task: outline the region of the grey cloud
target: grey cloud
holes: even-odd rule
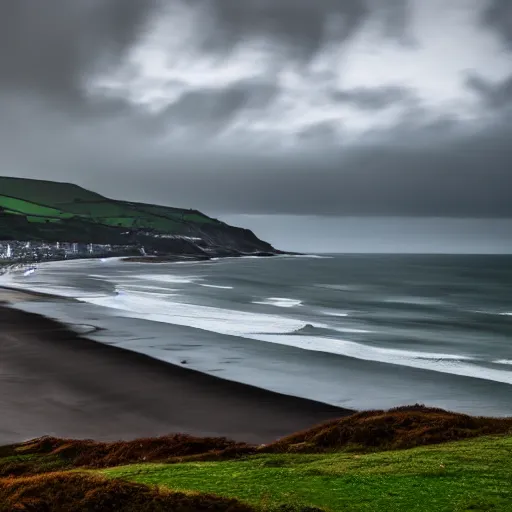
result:
[[[384,17],[384,22],[385,32],[388,36],[395,37],[398,35],[399,38],[405,40],[409,37],[408,29],[410,12],[409,0],[390,0],[386,2],[387,6]]]
[[[468,86],[476,92],[490,108],[501,109],[512,104],[512,75],[501,82],[496,84],[488,81],[483,77],[476,74],[470,74],[467,79]]]
[[[137,38],[147,16],[155,5],[154,0],[44,0],[0,0],[0,89],[49,95],[56,101],[76,101],[82,99],[83,82],[95,67],[109,60],[115,61]]]
[[[380,2],[380,0],[369,0],[368,3],[380,18],[382,29],[382,34],[386,37],[395,39],[407,46],[415,44],[414,36],[411,34],[410,29],[411,5],[409,0],[388,0],[385,2]]]
[[[102,190],[108,194],[142,200],[150,200],[187,207],[196,205],[214,214],[232,213],[314,215],[337,216],[343,215],[489,217],[512,217],[512,176],[510,170],[512,128],[502,125],[489,132],[457,137],[446,137],[450,127],[413,134],[401,133],[402,144],[331,148],[319,147],[282,155],[233,150],[229,155],[201,147],[197,154],[192,155],[174,148],[167,156],[146,152],[143,158],[132,161],[132,154],[115,157],[116,147],[106,149],[100,160],[93,154],[87,161],[87,185],[96,184],[103,174],[102,164],[111,159],[124,169],[122,181],[105,183]]]
[[[187,92],[167,109],[166,114],[170,120],[174,119],[179,123],[185,123],[200,127],[206,124],[212,123],[216,124],[227,120],[245,104],[247,100],[247,96],[243,89],[228,89],[210,90],[206,89]]]
[[[413,125],[390,131],[387,142],[355,146],[326,146],[321,137],[334,137],[330,124],[321,124],[311,129],[307,139],[295,151],[281,154],[249,150],[234,144],[229,153],[214,150],[198,138],[194,148],[178,147],[153,133],[149,137],[138,123],[126,123],[123,117],[99,120],[93,125],[56,113],[52,116],[33,115],[45,111],[26,106],[25,111],[11,107],[9,122],[16,121],[6,138],[0,138],[0,151],[5,175],[15,168],[21,175],[73,181],[114,197],[202,209],[213,214],[227,213],[341,215],[374,215],[512,217],[512,175],[510,171],[512,130],[511,119],[504,119],[491,130],[463,136],[451,120],[443,120],[427,126]],[[3,109],[0,113],[3,119],[7,112]],[[318,144],[305,145],[312,140]]]
[[[484,11],[483,18],[484,23],[497,30],[506,43],[512,47],[512,2],[509,0],[490,0],[488,8]]]
[[[184,92],[179,99],[158,115],[162,128],[175,125],[184,126],[210,131],[224,128],[235,115],[246,109],[257,109],[264,108],[276,95],[278,90],[275,84],[248,80],[242,80],[226,87],[212,89],[207,87],[200,89]]]
[[[415,101],[415,97],[412,91],[404,87],[396,86],[385,86],[387,87],[363,88],[359,88],[348,90],[337,91],[333,94],[333,98],[338,101],[350,103],[358,108],[366,110],[379,110],[398,103],[410,103]]]
[[[304,58],[308,59],[324,45],[327,36],[334,37],[339,41],[348,38],[365,18],[367,11],[364,0],[287,0],[246,0],[238,1],[212,0],[208,5],[212,18],[205,23],[204,48],[228,51],[239,42],[255,36],[263,37],[280,45],[288,57]],[[203,4],[203,0],[195,0],[196,4]]]
[[[331,154],[282,162],[267,162],[258,158],[245,173],[226,173],[226,181],[250,192],[257,201],[247,201],[247,197],[229,196],[220,191],[226,209],[241,212],[250,210],[255,213],[273,213],[337,215],[479,216],[484,217],[512,217],[512,178],[509,165],[512,161],[511,130],[506,133],[489,134],[485,137],[472,137],[440,146],[436,143],[421,147],[411,147],[408,151],[392,147],[349,149]]]
[[[328,38],[340,43],[349,38],[357,31],[370,13],[379,16],[383,35],[409,44],[414,42],[409,30],[410,12],[410,0],[388,0],[384,2],[377,0],[279,0],[244,0],[240,1],[212,0],[208,4],[214,19],[204,27],[210,30],[209,37],[205,38],[206,47],[217,45],[229,48],[241,40],[255,35],[262,36],[285,45],[288,50],[287,57],[293,56],[309,58],[322,48]],[[202,0],[195,0],[195,4],[203,4]]]
[[[325,121],[309,127],[301,131],[298,136],[301,141],[311,143],[318,145],[326,145],[326,143],[330,146],[339,146],[341,142],[340,138],[339,129],[336,123]]]

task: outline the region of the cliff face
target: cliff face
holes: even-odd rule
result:
[[[155,256],[184,255],[202,258],[251,254],[269,255],[279,253],[271,245],[257,238],[255,234],[246,229],[234,227],[205,215],[198,211],[108,199],[75,185],[45,181],[0,177],[0,259],[59,259],[63,257],[75,257],[113,255],[151,255]]]

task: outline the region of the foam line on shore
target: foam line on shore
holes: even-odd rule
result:
[[[306,350],[325,352],[365,360],[405,366],[450,374],[491,380],[512,385],[512,373],[508,371],[482,367],[471,363],[472,358],[455,354],[435,353],[382,348],[333,337],[307,336],[298,336],[293,332],[306,327],[303,321],[285,317],[217,308],[141,297],[126,291],[121,295],[114,297],[91,297],[82,299],[89,303],[122,311],[129,317],[149,319],[155,321],[196,328],[249,339],[292,346]],[[317,327],[324,328],[327,326],[318,324]]]

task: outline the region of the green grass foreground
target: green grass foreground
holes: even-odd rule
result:
[[[405,450],[365,454],[355,453],[309,454],[273,454],[252,456],[235,461],[205,462],[177,464],[139,464],[100,471],[102,475],[142,483],[167,487],[177,490],[191,490],[237,498],[258,507],[271,510],[284,503],[296,506],[314,506],[333,511],[453,512],[466,511],[512,511],[512,436],[493,436]]]

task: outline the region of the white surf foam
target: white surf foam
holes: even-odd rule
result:
[[[139,290],[146,291],[162,291],[167,292],[172,291],[171,288],[167,287],[163,287],[154,285],[145,285],[133,284],[135,285],[130,285],[126,286],[126,290],[127,289],[135,291]]]
[[[324,255],[310,254],[301,254],[299,255],[283,255],[286,257],[300,258],[319,259],[333,259],[333,256]]]
[[[426,297],[404,296],[398,297],[392,297],[386,298],[383,302],[389,303],[404,304],[434,306],[442,305],[447,304],[443,301]]]
[[[143,291],[126,289],[122,288],[118,288],[117,297],[125,295],[129,293],[135,293],[142,298],[158,298],[158,300],[163,300],[161,299],[172,297],[176,297],[180,295],[177,293],[172,293],[173,290],[168,289],[164,291],[163,290],[155,292],[151,291]]]
[[[341,317],[348,317],[350,313],[341,311],[333,310],[324,310],[320,313],[326,316]]]
[[[252,303],[254,304],[267,305],[284,308],[288,308],[300,306],[302,305],[302,301],[297,299],[281,298],[275,297],[271,297],[260,301],[253,301]]]
[[[196,276],[179,276],[167,274],[138,274],[129,277],[135,280],[141,280],[154,281],[162,283],[181,284],[187,284],[196,282],[201,280],[201,278]]]
[[[277,334],[286,334],[304,326],[304,322],[273,315],[257,314],[247,312],[162,300],[156,297],[150,298],[142,297],[138,294],[127,292],[114,297],[106,297],[87,299],[87,302],[106,307],[123,310],[130,316],[139,317],[139,315],[155,321],[198,328],[227,335],[242,336],[256,332],[261,332]]]
[[[489,315],[508,316],[512,316],[512,312],[501,312],[485,310],[471,310],[471,312],[481,314]]]
[[[326,327],[330,329],[342,333],[351,333],[358,334],[371,333],[372,331],[367,330],[363,329],[344,327],[336,327],[328,326]]]
[[[8,274],[0,276],[0,284],[13,289],[39,292],[60,297],[79,299],[80,300],[89,297],[97,297],[98,293],[90,293],[80,289],[67,286],[56,287],[50,286],[43,281],[40,281],[36,279],[37,274],[34,273],[26,277],[26,278],[22,283]]]
[[[445,373],[479,378],[512,384],[512,372],[482,367],[472,363],[472,358],[453,354],[408,351],[371,346],[343,339],[314,336],[297,336],[292,333],[306,326],[299,320],[279,316],[222,309],[142,297],[128,293],[118,297],[86,298],[87,302],[101,306],[124,310],[127,316],[191,327],[239,337],[300,348],[305,350],[325,352],[360,359],[411,367]]]
[[[231,286],[225,286],[206,284],[200,284],[200,286],[209,288],[222,289],[233,289],[233,287]]]
[[[373,287],[366,285],[339,284],[316,284],[315,287],[322,288],[344,292],[367,292],[372,291]]]

